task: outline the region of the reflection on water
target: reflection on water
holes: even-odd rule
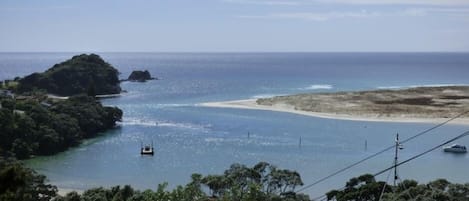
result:
[[[399,132],[402,140],[433,125],[429,124],[362,122],[321,119],[277,112],[195,107],[186,107],[182,110],[160,109],[146,112],[148,116],[144,119],[127,116],[117,129],[108,132],[96,139],[90,140],[78,147],[56,156],[33,159],[29,164],[48,176],[51,181],[60,187],[84,189],[93,186],[105,186],[131,184],[138,188],[155,188],[157,184],[167,181],[172,185],[185,184],[189,179],[191,173],[213,174],[221,173],[233,163],[240,163],[252,165],[259,161],[267,161],[284,168],[294,169],[300,172],[306,184],[314,181],[362,158],[393,144],[395,133]],[[463,182],[469,180],[469,175],[463,173],[469,164],[468,155],[453,155],[438,150],[401,167],[400,174],[402,178],[413,178],[423,181],[443,177],[453,181]],[[364,173],[375,173],[391,165],[393,160],[393,154],[391,150],[312,189],[308,189],[309,193],[322,192],[327,189],[340,187],[348,178]],[[468,129],[463,126],[448,125],[403,145],[406,148],[399,153],[402,161]],[[139,148],[141,142],[146,143],[153,142],[156,149],[155,157],[140,156]],[[164,121],[156,120],[165,118],[167,112],[172,113],[172,117]],[[469,139],[461,139],[460,143],[469,145]],[[301,136],[301,149],[298,145]],[[366,139],[367,149],[363,146]]]
[[[27,161],[28,165],[46,175],[52,183],[66,189],[86,189],[92,187],[130,184],[141,189],[156,188],[158,184],[167,181],[172,186],[188,183],[191,173],[220,174],[233,163],[252,165],[260,161],[266,161],[282,168],[298,170],[305,184],[309,184],[335,171],[393,144],[397,131],[403,140],[434,125],[428,124],[363,122],[315,118],[276,112],[198,107],[198,103],[205,102],[240,99],[284,94],[369,89],[385,86],[403,86],[433,84],[458,84],[467,82],[469,58],[468,54],[402,54],[398,53],[382,54],[317,53],[241,54],[106,54],[101,56],[120,70],[123,79],[136,67],[149,70],[153,76],[163,78],[142,83],[125,82],[120,85],[128,92],[120,97],[102,100],[104,104],[116,106],[124,111],[123,121],[114,129],[97,138],[86,141],[80,146],[50,157],[40,157]],[[443,177],[455,182],[468,182],[469,178],[466,170],[469,165],[468,155],[453,155],[437,150],[398,168],[402,179],[411,178],[424,182]],[[23,75],[33,71],[41,71],[72,56],[68,54],[42,54],[0,55],[0,79]],[[333,188],[341,188],[349,178],[364,173],[375,173],[391,165],[394,153],[390,151],[305,191],[313,196]],[[404,145],[405,149],[400,152],[400,160],[405,160],[431,147],[468,130],[469,126],[447,125]],[[155,156],[140,156],[140,144],[154,142]],[[463,138],[458,143],[469,145],[469,138]],[[301,149],[298,143],[301,137]]]

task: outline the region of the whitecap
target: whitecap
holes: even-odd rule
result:
[[[405,88],[407,87],[399,86],[379,86],[381,87],[377,87],[377,89],[400,89]]]
[[[211,126],[210,124],[204,125],[195,124],[189,123],[184,123],[166,122],[158,122],[158,124],[157,125],[161,127],[171,127],[184,129],[197,130],[205,130],[210,128]]]
[[[184,123],[165,121],[153,120],[145,119],[131,118],[127,118],[118,124],[125,125],[134,125],[138,126],[157,127],[171,127],[183,129],[198,130],[205,130],[209,129],[212,125],[208,124],[204,125],[189,123]]]
[[[206,138],[205,141],[206,142],[219,143],[224,141],[224,139],[222,138],[208,137],[210,138]]]
[[[158,122],[156,121],[141,119],[131,118],[127,118],[120,122],[119,123],[119,124],[124,125],[130,125],[147,126],[157,126],[158,124]]]
[[[271,98],[273,97],[285,95],[286,94],[259,94],[257,95],[251,96],[251,99],[255,99],[266,98]]]
[[[300,88],[300,90],[318,90],[323,89],[328,90],[333,89],[333,85],[327,84],[315,84],[313,85],[312,85],[305,87]]]

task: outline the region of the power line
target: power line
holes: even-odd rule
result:
[[[455,137],[440,144],[427,150],[428,151],[423,152],[408,159],[397,164],[396,163],[396,167],[397,167],[410,161],[420,157],[445,145],[450,143],[467,135],[469,135],[469,131],[467,131]],[[391,166],[373,175],[376,176],[377,176],[395,167],[393,166]]]
[[[296,193],[303,191],[324,181],[332,177],[349,169],[357,165],[377,156],[395,147],[392,145],[380,151],[354,163],[343,168],[318,180],[296,191]],[[432,127],[417,134],[402,141],[401,144],[403,144],[418,137],[427,133],[444,125],[455,119],[459,118],[469,112],[469,111],[465,111],[443,122]]]
[[[469,131],[467,131],[453,138],[435,146],[425,151],[406,160],[391,166],[383,170],[382,170],[377,173],[373,175],[375,177],[393,169],[394,168],[409,162],[424,155],[441,147],[452,142],[468,135],[469,135]],[[314,200],[321,199],[328,195],[323,195],[312,199]],[[343,187],[338,191],[345,189],[345,187]]]

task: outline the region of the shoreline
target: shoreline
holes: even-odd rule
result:
[[[126,92],[121,92],[122,93],[114,94],[107,94],[95,95],[95,98],[102,99],[109,98],[113,98],[120,97],[123,95],[121,94]],[[70,99],[68,98],[71,96],[61,96],[53,94],[47,94],[47,97],[51,99],[64,100]]]
[[[378,117],[355,115],[341,114],[325,113],[313,112],[307,111],[295,110],[293,106],[284,104],[271,106],[260,105],[256,103],[256,99],[246,99],[242,100],[223,101],[217,102],[207,102],[198,104],[196,105],[204,107],[223,108],[243,109],[258,110],[262,110],[269,111],[290,113],[300,115],[328,119],[343,120],[354,121],[377,122],[411,123],[443,123],[451,118],[427,118],[405,117]],[[447,124],[469,125],[469,118],[457,118]]]

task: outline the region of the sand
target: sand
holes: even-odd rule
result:
[[[267,105],[260,105],[256,103],[257,99],[248,99],[244,100],[240,100],[217,102],[212,102],[202,103],[198,105],[204,107],[229,108],[243,109],[262,110],[291,113],[295,114],[328,119],[348,120],[353,121],[361,121],[384,122],[389,122],[412,123],[441,123],[449,120],[451,118],[422,118],[400,117],[385,117],[354,115],[341,114],[325,113],[295,110],[293,106],[286,104],[277,104],[269,106]],[[469,118],[460,118],[453,120],[448,123],[454,124],[469,125]]]

